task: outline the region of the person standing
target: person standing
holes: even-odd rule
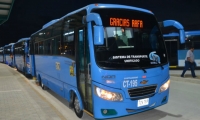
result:
[[[128,45],[128,37],[127,37],[125,32],[125,28],[121,28],[122,36],[121,34],[120,38],[127,47]]]
[[[193,55],[194,48],[192,45],[189,50],[187,52],[185,60],[185,66],[183,71],[181,75],[181,77],[184,77],[185,72],[190,68],[191,69],[191,73],[193,78],[197,77],[195,74],[194,70],[196,65],[195,61],[194,60],[194,53]]]

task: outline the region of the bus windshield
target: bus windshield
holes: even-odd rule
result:
[[[163,38],[161,33],[157,22],[155,18],[152,14],[139,11],[135,11],[126,9],[96,9],[92,12],[98,13],[101,17],[104,28],[104,45],[94,45],[95,55],[96,62],[99,67],[106,69],[137,69],[155,67],[162,65],[167,63],[167,55]]]

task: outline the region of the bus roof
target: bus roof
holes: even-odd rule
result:
[[[53,20],[49,22],[44,25],[43,25],[42,29],[43,29],[57,22],[59,19],[54,19],[56,20]]]
[[[4,47],[11,46],[12,46],[16,43],[11,43],[9,44],[4,46]]]
[[[186,30],[185,35],[200,35],[200,30],[195,30],[197,31],[187,31]]]
[[[118,8],[125,9],[129,9],[145,12],[150,14],[154,14],[149,10],[137,7],[130,6],[117,4],[99,4],[95,3],[97,4],[90,4],[77,10],[71,12],[65,15],[59,19],[55,19],[49,22],[44,25],[43,25],[42,29],[39,30],[32,34],[31,35],[31,36],[40,31],[48,27],[53,24],[57,23],[58,21],[62,20],[67,17],[71,15],[75,14],[85,9],[87,12],[88,13],[90,13],[92,9],[99,8]]]
[[[186,37],[194,35],[200,35],[200,30],[195,30],[197,31],[185,31],[185,35]],[[163,37],[178,37],[179,35],[179,33],[171,33],[167,34],[164,34]]]
[[[18,42],[25,41],[26,40],[30,40],[30,37],[26,37],[28,38],[22,38],[17,41]]]
[[[92,9],[99,8],[118,8],[129,9],[141,11],[148,13],[153,14],[152,12],[146,9],[141,8],[137,7],[129,6],[125,5],[113,4],[101,4],[95,3],[97,4],[91,4],[79,9],[74,11],[67,14],[61,18],[59,19],[62,19],[66,17],[79,12],[84,9],[86,9],[88,14],[89,13],[90,13]]]

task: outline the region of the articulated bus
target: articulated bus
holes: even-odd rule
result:
[[[185,31],[185,37],[184,35],[185,41],[185,43],[183,44],[180,43],[179,40],[180,37],[178,33],[174,33],[164,34],[164,38],[167,48],[169,59],[171,69],[172,68],[184,67],[185,63],[185,60],[186,54],[189,49],[189,48],[191,45],[194,46],[195,50],[194,51],[195,61],[198,69],[199,67],[200,69],[200,31]]]
[[[20,38],[22,39],[18,40],[19,41],[15,43],[13,47],[14,51],[14,57],[15,65],[16,69],[24,73],[25,77],[26,76],[30,75],[30,67],[29,56],[28,52],[29,54],[29,42],[30,38]]]
[[[152,109],[165,104],[168,102],[169,94],[169,89],[170,79],[168,58],[164,40],[158,23],[154,15],[151,11],[140,8],[129,6],[109,4],[91,4],[68,14],[59,19],[56,19],[44,25],[42,29],[36,32],[31,35],[30,46],[31,74],[35,76],[43,89],[49,88],[67,100],[70,107],[74,109],[75,113],[78,117],[82,117],[83,113],[84,112],[92,116],[96,119],[112,118],[139,113],[140,112]]]
[[[13,54],[13,47],[14,43],[10,43],[10,44],[4,46],[4,63],[12,67],[14,67],[14,63]]]
[[[4,61],[3,51],[3,47],[0,47],[0,62],[3,63]]]

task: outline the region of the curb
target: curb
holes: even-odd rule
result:
[[[199,79],[189,78],[175,77],[177,76],[170,75],[170,80],[175,81],[185,82],[190,83],[200,84],[200,80]]]

